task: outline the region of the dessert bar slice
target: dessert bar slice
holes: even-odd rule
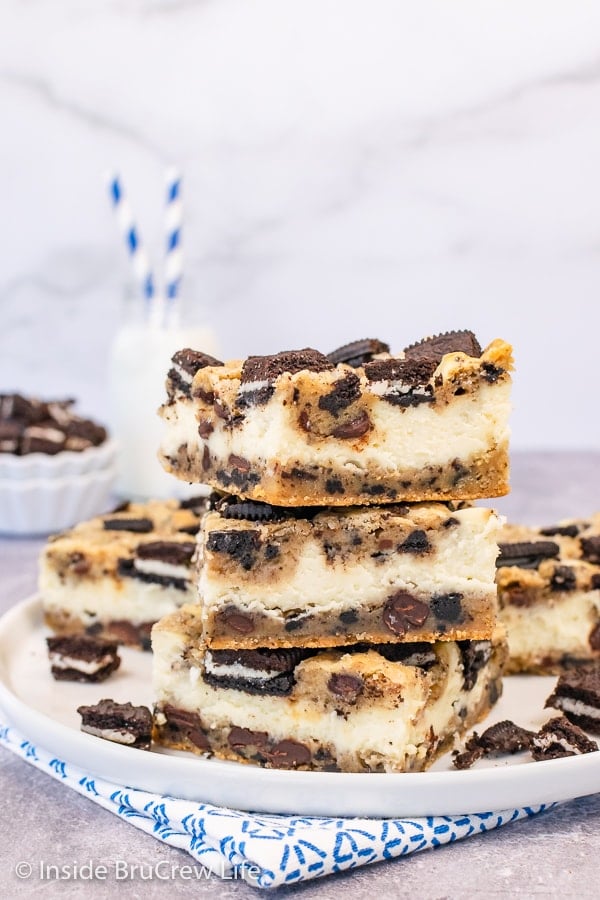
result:
[[[68,531],[50,538],[41,556],[39,583],[47,625],[60,634],[86,633],[149,649],[150,628],[159,618],[195,598],[195,536],[200,524],[205,502],[203,498],[193,501],[151,501],[145,504],[127,504],[118,511],[80,524]]]
[[[200,608],[189,605],[162,620],[153,628],[153,674],[156,703],[154,740],[165,746],[273,768],[292,768],[352,772],[398,772],[423,770],[452,745],[453,739],[484,717],[499,696],[505,648],[501,634],[496,633],[491,641],[440,642],[429,645],[361,645],[340,649],[308,650],[212,651],[203,647]]]
[[[118,643],[100,640],[84,635],[57,635],[46,639],[52,676],[57,680],[65,681],[98,682],[106,680],[111,674],[119,668],[121,660],[118,654]]]
[[[405,504],[345,509],[274,508],[260,502],[222,498],[205,518],[199,537],[199,586],[206,643],[212,647],[329,647],[362,641],[379,642],[487,639],[492,635],[497,609],[495,566],[499,520],[490,509],[441,503]]]
[[[507,630],[510,655],[509,672],[560,673],[565,667],[600,658],[600,513],[585,520],[568,520],[541,529],[507,524],[501,533],[497,577],[500,617]]]
[[[471,499],[504,495],[508,490],[508,429],[511,347],[497,339],[482,352],[474,335],[464,330],[426,339],[393,356],[380,341],[360,341],[325,356],[314,349],[295,350],[224,363],[188,348],[175,354],[167,380],[168,400],[160,410],[166,426],[160,455],[165,469],[186,481],[205,482],[218,489],[278,505],[366,505],[401,500]]]
[[[87,706],[80,706],[77,711],[82,717],[81,727],[82,731],[97,737],[139,749],[150,750],[152,730],[152,715],[149,709],[143,706],[134,706],[130,703],[118,703],[111,699],[103,699],[96,704]]]

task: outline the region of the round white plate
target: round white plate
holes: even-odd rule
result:
[[[152,706],[151,655],[124,648],[120,669],[104,684],[57,683],[50,675],[40,598],[35,596],[13,608],[0,619],[0,707],[11,721],[29,740],[95,776],[126,786],[185,799],[258,812],[326,816],[412,817],[494,811],[566,800],[600,791],[600,752],[536,763],[526,754],[479,762],[469,771],[455,771],[448,753],[426,772],[410,774],[353,774],[267,770],[249,765],[206,759],[174,751],[145,751],[129,748],[81,733],[77,707],[109,697],[117,701]],[[536,731],[553,713],[543,708],[556,678],[516,676],[505,679],[504,694],[482,728],[506,718]]]

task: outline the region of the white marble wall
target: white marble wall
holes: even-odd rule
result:
[[[1,0],[0,5],[0,388],[76,394],[87,411],[107,415],[106,360],[128,267],[106,200],[102,174],[109,167],[121,169],[153,256],[160,258],[164,167],[177,161],[185,172],[185,245],[189,292],[216,325],[225,356],[311,345],[326,350],[359,336],[381,336],[398,348],[428,332],[471,326],[484,342],[498,335],[514,341],[517,363],[513,428],[515,447],[599,447],[597,352],[600,340],[600,6],[593,2],[444,0],[92,0]]]

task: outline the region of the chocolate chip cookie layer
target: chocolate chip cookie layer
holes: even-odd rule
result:
[[[451,745],[454,738],[484,717],[500,695],[505,648],[501,632],[495,632],[476,670],[465,671],[466,648],[454,642],[432,643],[426,652],[389,654],[386,646],[318,650],[308,654],[305,650],[275,651],[234,651],[230,658],[209,650],[203,645],[201,608],[196,605],[185,607],[160,621],[152,631],[154,692],[156,700],[154,740],[165,746],[273,768],[357,772],[396,772],[424,770]],[[285,691],[273,683],[285,673],[288,681]]]
[[[39,583],[46,623],[59,634],[88,634],[149,649],[150,628],[159,618],[195,598],[195,538],[204,512],[205,500],[201,498],[196,503],[171,501],[152,501],[145,504],[127,504],[118,511],[78,525],[71,530],[50,538],[41,556]]]
[[[205,482],[218,489],[281,506],[316,505],[370,505],[400,500],[470,499],[503,495],[508,489],[508,429],[511,347],[497,339],[482,352],[472,332],[454,332],[418,342],[397,355],[390,355],[386,345],[375,339],[361,340],[326,355],[310,348],[221,364],[189,349],[176,354],[167,382],[168,398],[160,411],[166,426],[160,455],[165,469],[186,481]]]
[[[346,509],[275,509],[265,504],[225,498],[205,517],[199,537],[199,589],[207,644],[212,648],[295,647],[332,647],[366,641],[370,643],[489,639],[493,629],[497,608],[494,578],[499,520],[491,510],[443,503],[404,504]]]
[[[497,562],[497,577],[500,617],[507,630],[510,651],[509,672],[558,673],[583,662],[600,659],[600,514],[595,514],[587,520],[566,520],[540,529],[506,524],[500,536],[500,552]]]

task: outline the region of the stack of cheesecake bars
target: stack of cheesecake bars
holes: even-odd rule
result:
[[[352,772],[422,771],[462,733],[485,715],[499,696],[506,646],[497,619],[495,568],[499,522],[494,512],[470,502],[506,493],[511,350],[497,339],[483,353],[472,332],[455,332],[420,341],[394,356],[379,340],[358,341],[326,356],[310,348],[225,363],[192,350],[177,352],[168,375],[168,399],[161,412],[167,426],[160,457],[166,469],[186,481],[208,484],[214,489],[197,535],[198,598],[164,617],[152,630],[155,705],[155,740],[166,746],[269,767]]]

